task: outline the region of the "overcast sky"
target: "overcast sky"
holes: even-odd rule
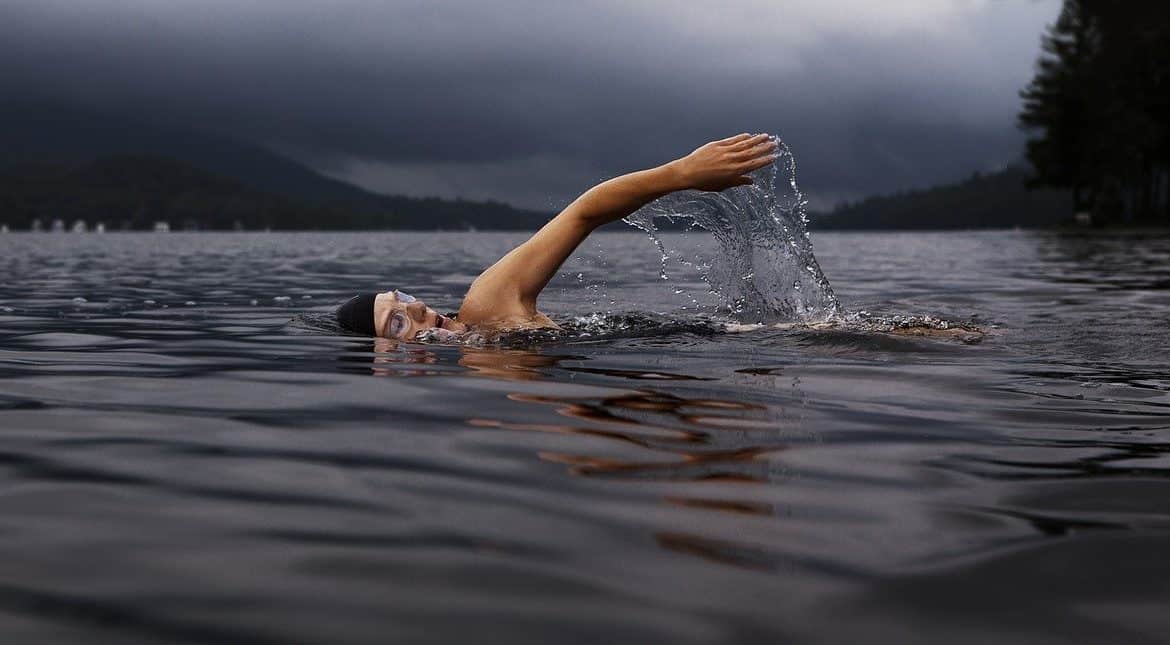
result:
[[[848,198],[953,180],[1021,157],[1022,136],[1015,128],[1019,89],[1029,81],[1042,30],[1059,12],[1058,0],[907,0],[583,1],[513,0],[396,2],[387,0],[0,0],[0,95],[60,101],[119,112],[154,115],[265,144],[328,173],[382,192],[497,199],[533,208],[556,208],[599,179],[681,155],[707,140],[747,130],[778,133],[796,153],[801,185],[819,207]]]

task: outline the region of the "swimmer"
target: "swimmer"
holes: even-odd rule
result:
[[[537,298],[568,257],[596,228],[625,217],[657,198],[673,192],[690,189],[715,192],[753,183],[748,174],[775,161],[777,143],[767,134],[742,134],[708,143],[685,156],[655,168],[635,172],[610,179],[585,192],[527,240],[489,267],[472,283],[455,318],[445,317],[410,295],[397,290],[355,296],[338,308],[336,318],[343,329],[367,335],[411,341],[421,333],[434,328],[455,334],[471,331],[493,332],[522,329],[554,328],[558,325],[537,309]]]

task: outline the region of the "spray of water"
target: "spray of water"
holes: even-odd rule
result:
[[[840,305],[815,258],[808,234],[804,198],[797,185],[795,160],[791,151],[778,137],[772,137],[778,146],[776,162],[752,173],[753,184],[720,192],[683,191],[660,198],[626,218],[627,223],[646,232],[662,255],[661,278],[668,279],[667,266],[672,260],[698,269],[712,291],[720,296],[731,315],[739,322],[764,323],[788,321],[813,322],[835,319],[840,313]],[[680,220],[709,231],[718,243],[720,253],[705,259],[686,258],[668,248],[658,234],[655,219]]]

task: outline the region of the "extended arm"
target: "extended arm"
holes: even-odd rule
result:
[[[774,161],[775,144],[766,133],[754,136],[743,134],[704,145],[687,156],[658,167],[623,175],[599,184],[582,195],[525,242],[514,249],[481,274],[472,284],[459,311],[459,320],[465,324],[526,322],[537,315],[536,298],[568,257],[591,232],[600,226],[624,217],[656,198],[678,190],[693,189],[716,191],[752,183],[747,174]]]

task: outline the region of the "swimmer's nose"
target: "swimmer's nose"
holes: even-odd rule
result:
[[[418,301],[407,304],[405,307],[408,315],[415,321],[421,323],[425,323],[427,307],[424,303]]]

